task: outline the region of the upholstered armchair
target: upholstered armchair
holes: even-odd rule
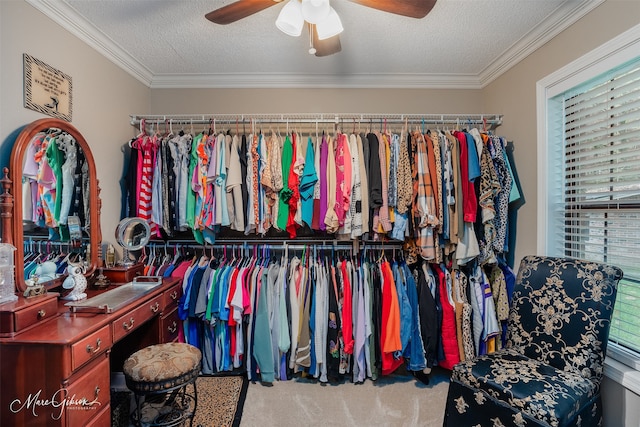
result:
[[[452,427],[479,426],[555,426],[598,426],[602,424],[602,411],[600,387],[612,313],[616,295],[617,285],[623,273],[619,268],[597,263],[563,258],[528,256],[523,259],[518,272],[508,324],[507,344],[503,350],[459,363],[453,369],[448,393],[444,425]]]

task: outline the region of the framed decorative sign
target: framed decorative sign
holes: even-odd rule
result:
[[[71,122],[72,118],[72,80],[70,76],[27,54],[23,54],[24,72],[24,107],[44,114]]]

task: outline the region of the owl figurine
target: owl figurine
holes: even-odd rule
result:
[[[65,300],[78,301],[87,298],[85,291],[87,287],[87,281],[84,275],[84,268],[80,265],[69,263],[69,264],[66,270],[68,275],[63,282],[62,287],[65,289],[71,289],[71,292],[61,298]]]

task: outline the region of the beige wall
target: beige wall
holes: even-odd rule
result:
[[[101,218],[104,240],[113,241],[114,231],[120,216],[120,189],[118,183],[123,167],[123,155],[119,147],[136,132],[129,124],[130,112],[147,111],[149,106],[150,89],[129,75],[86,44],[58,25],[24,1],[0,0],[0,7],[0,146],[2,166],[6,165],[16,130],[30,122],[46,116],[23,107],[23,75],[22,56],[24,52],[72,76],[73,92],[73,111],[72,124],[82,133],[92,150],[96,163],[97,174],[102,190],[102,213]]]
[[[271,113],[344,113],[452,114],[497,113],[492,111],[482,111],[482,98],[480,90],[420,90],[398,89],[161,89],[155,89],[151,95],[151,114],[162,114],[242,113],[246,114]]]
[[[536,228],[537,205],[536,116],[536,82],[611,39],[640,22],[640,1],[630,0],[608,0],[494,81],[483,90],[484,108],[504,113],[504,123],[499,129],[499,133],[514,141],[516,164],[526,200],[526,204],[519,210],[515,258],[517,265],[523,256],[536,253],[537,227]]]

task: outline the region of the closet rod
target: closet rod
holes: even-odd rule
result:
[[[242,245],[224,245],[218,244],[206,245],[206,246],[198,244],[187,244],[181,245],[187,248],[195,248],[204,250],[211,249],[228,249],[229,251],[247,249],[252,250],[254,246],[260,246],[266,249],[283,250],[292,250],[317,249],[322,249],[342,251],[351,250],[353,246],[347,245],[342,245],[336,246],[328,244],[304,245],[306,244],[275,244],[267,243],[265,244],[244,246]],[[166,245],[158,244],[149,244],[150,247],[165,248]],[[378,249],[383,247],[380,245],[376,246],[372,245],[366,245],[366,248],[374,248]],[[389,245],[388,249],[396,249],[390,246]],[[168,248],[171,246],[166,246]]]
[[[352,113],[330,114],[321,113],[297,114],[205,114],[183,115],[131,115],[131,125],[139,127],[143,119],[148,125],[159,124],[203,124],[224,123],[228,124],[243,123],[254,120],[259,123],[305,123],[312,124],[321,123],[344,124],[356,122],[369,122],[393,124],[402,124],[408,121],[414,124],[459,124],[464,125],[470,123],[476,125],[485,124],[493,128],[502,124],[502,115],[498,114],[385,114],[381,113],[371,114],[358,114]]]
[[[163,246],[182,246],[204,248],[230,246],[256,245],[273,247],[276,245],[291,247],[295,245],[301,246],[305,245],[310,246],[324,246],[334,248],[346,248],[353,247],[355,242],[360,247],[389,247],[391,248],[401,246],[404,242],[395,240],[382,242],[380,241],[365,241],[345,240],[319,239],[315,240],[311,239],[296,239],[290,243],[284,242],[280,239],[269,240],[261,239],[256,239],[236,240],[230,239],[218,240],[213,244],[208,244],[204,245],[196,243],[192,240],[170,240],[165,241],[150,241],[148,245]]]

